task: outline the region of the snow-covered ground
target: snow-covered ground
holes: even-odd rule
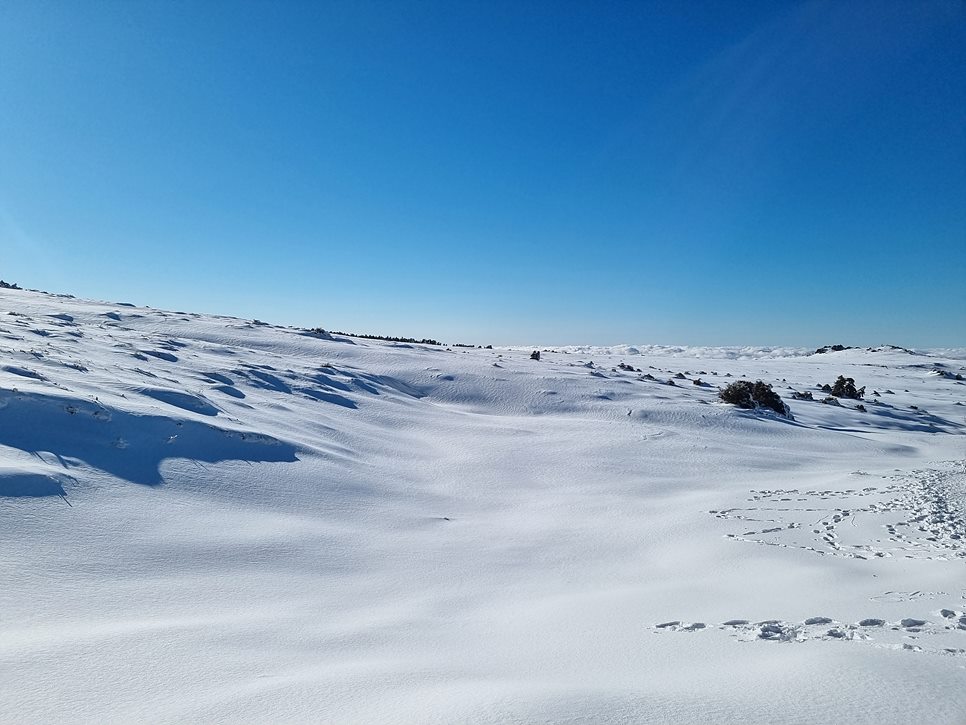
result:
[[[316,335],[254,322],[5,290],[0,295],[0,713],[2,722],[639,723],[753,722],[960,723],[966,721],[966,391],[962,351],[849,350],[818,355],[790,349],[559,348],[530,361],[529,350],[445,348]],[[718,403],[717,388],[739,377],[770,382],[791,407],[794,421]],[[842,374],[866,387],[865,413],[852,400],[825,406],[817,386]],[[791,391],[812,391],[816,401],[792,400]]]

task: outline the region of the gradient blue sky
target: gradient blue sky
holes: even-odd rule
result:
[[[484,343],[873,344],[966,345],[966,7],[962,2],[468,2],[55,2],[0,0],[0,277],[31,287],[161,307],[225,313],[283,323]]]

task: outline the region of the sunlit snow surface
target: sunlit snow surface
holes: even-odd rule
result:
[[[453,349],[324,336],[247,321],[3,290],[0,301],[0,721],[14,723],[247,722],[424,723],[966,722],[966,389],[963,351],[850,350],[820,355],[785,348],[543,347],[537,362],[527,349]],[[770,382],[791,407],[794,421],[719,404],[717,389],[740,377]],[[818,387],[842,374],[866,387],[865,413],[852,400],[827,406]],[[792,391],[811,391],[815,401],[792,400]]]

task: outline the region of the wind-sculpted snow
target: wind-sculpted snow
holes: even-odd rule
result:
[[[23,467],[8,469],[0,468],[0,497],[18,497],[65,496],[64,483],[73,480],[69,475],[54,469],[46,471],[27,470]]]
[[[218,427],[191,419],[129,412],[81,399],[33,393],[12,393],[0,390],[0,407],[5,420],[15,420],[17,424],[4,429],[1,439],[3,445],[23,451],[43,460],[61,462],[74,479],[83,475],[86,467],[97,469],[129,482],[152,485],[161,484],[160,464],[167,458],[182,458],[204,462],[213,462],[233,459],[249,461],[295,461],[295,447],[264,434]],[[168,391],[148,390],[142,392],[177,407],[206,415],[210,414],[208,409],[185,401],[195,399],[185,394],[175,395]]]
[[[395,343],[330,335],[222,316],[167,311],[0,289],[0,722],[21,723],[718,722],[966,722],[966,358],[951,351],[859,348],[816,354],[814,349],[644,346],[540,348],[483,349]],[[764,381],[791,407],[792,418],[722,404],[717,392],[735,380]],[[829,399],[821,387],[843,375],[866,389],[863,399]]]

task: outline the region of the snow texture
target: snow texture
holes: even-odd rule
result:
[[[333,336],[236,319],[79,300],[29,291],[0,290],[0,721],[10,723],[551,723],[966,722],[966,389],[963,351],[908,351],[887,347],[824,353],[783,348],[594,347],[478,349],[409,345]],[[795,420],[723,404],[716,392],[737,378],[770,383],[791,408]],[[865,400],[823,406],[820,387],[842,374],[867,387]],[[815,401],[792,399],[794,391],[815,393]]]

